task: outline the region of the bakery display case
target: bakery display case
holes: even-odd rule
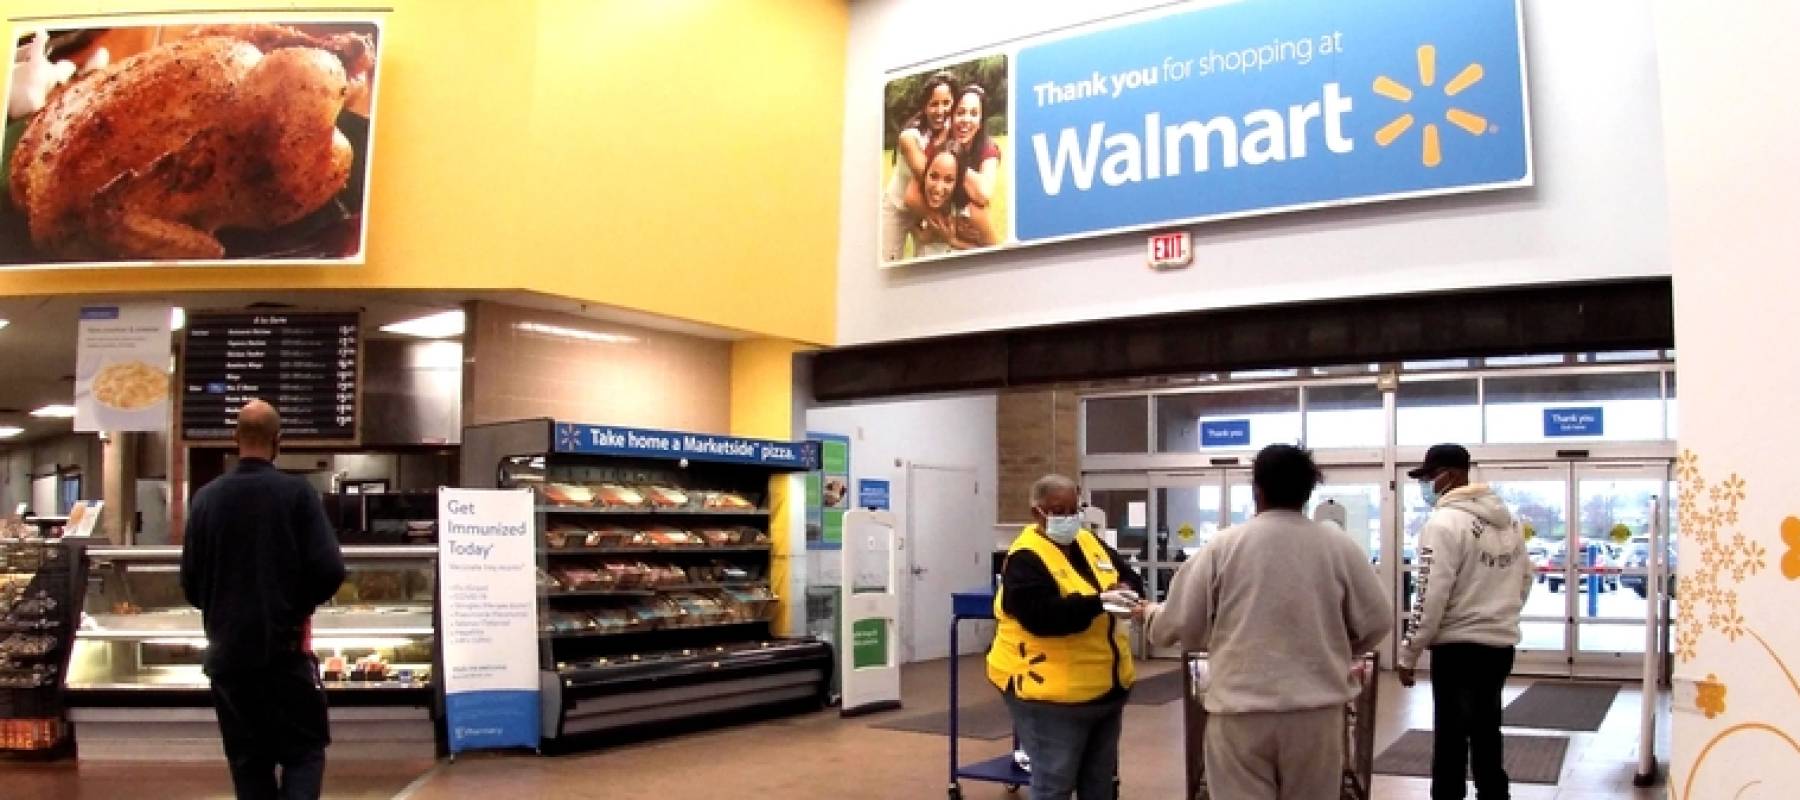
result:
[[[66,750],[72,739],[64,705],[63,678],[68,668],[75,625],[80,611],[82,562],[79,543],[39,539],[0,539],[0,754],[53,756]]]
[[[820,706],[830,689],[830,646],[812,638],[776,637],[772,625],[782,588],[771,583],[772,558],[782,546],[770,535],[772,482],[817,462],[816,446],[802,442],[774,442],[562,423],[544,419],[472,427],[464,432],[462,476],[476,488],[528,488],[536,492],[541,681],[546,749],[557,749],[603,733],[622,739],[650,725],[751,709]]]
[[[68,701],[84,753],[149,758],[171,755],[170,749],[204,755],[217,749],[218,743],[207,679],[201,669],[206,643],[200,612],[186,603],[179,583],[180,547],[89,547],[85,599],[67,680]],[[382,753],[430,756],[435,750],[431,685],[434,656],[435,545],[417,546],[343,546],[347,578],[335,597],[314,614],[312,644],[330,704],[334,739]]]

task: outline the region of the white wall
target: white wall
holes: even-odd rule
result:
[[[1800,770],[1800,690],[1792,675],[1800,666],[1800,627],[1794,624],[1795,601],[1800,592],[1800,471],[1788,455],[1800,447],[1800,431],[1793,409],[1800,382],[1791,345],[1800,279],[1793,262],[1800,245],[1799,151],[1793,145],[1800,109],[1791,99],[1800,61],[1792,33],[1800,28],[1800,5],[1783,2],[1697,4],[1682,0],[1660,0],[1655,5],[1665,121],[1681,417],[1682,512],[1675,673],[1671,796],[1678,799],[1793,797]]]
[[[839,434],[850,438],[852,491],[856,481],[865,478],[885,478],[891,481],[891,496],[898,530],[907,531],[908,464],[975,468],[978,487],[975,495],[969,499],[975,511],[975,523],[966,535],[982,538],[984,545],[996,522],[997,450],[997,398],[991,395],[861,404],[811,409],[806,414],[807,432]],[[986,630],[972,626],[962,644],[965,652],[977,652],[985,646]],[[815,550],[808,574],[818,575],[825,566],[818,560],[825,554]]]
[[[885,478],[893,481],[891,494],[902,530],[906,521],[902,500],[906,497],[906,465],[910,463],[938,466],[967,466],[976,469],[979,493],[972,500],[978,510],[979,533],[991,530],[996,521],[997,451],[997,399],[992,394],[814,408],[806,413],[807,432],[839,434],[851,438],[852,481],[863,478]]]
[[[1649,6],[1636,0],[1524,0],[1538,186],[1530,189],[1291,214],[1195,227],[1195,265],[1183,272],[1159,274],[1145,268],[1145,237],[1134,234],[955,259],[947,263],[882,270],[876,266],[882,95],[889,71],[981,46],[1092,19],[1100,13],[1159,5],[1151,0],[1097,4],[1072,0],[861,0],[851,5],[840,235],[839,344],[1182,310],[1487,286],[1668,274],[1663,153],[1655,52]]]

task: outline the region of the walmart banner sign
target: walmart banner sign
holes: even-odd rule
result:
[[[1227,5],[1177,13],[1023,48],[1017,57],[1014,84],[1018,178],[1017,237],[1026,242],[1117,229],[1433,194],[1528,185],[1532,179],[1520,12],[1517,0],[1358,0],[1245,0]]]
[[[980,253],[986,250],[1220,219],[1433,195],[1530,186],[1534,181],[1520,0],[1226,0],[1124,17],[897,74],[885,85],[880,261],[884,266]],[[944,189],[958,169],[990,177],[984,191]],[[903,144],[925,149],[922,167],[903,157]]]

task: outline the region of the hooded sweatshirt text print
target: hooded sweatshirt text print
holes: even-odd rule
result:
[[[1437,644],[1463,643],[1500,647],[1516,646],[1521,639],[1519,616],[1534,580],[1520,523],[1486,484],[1472,484],[1444,494],[1420,533],[1418,549],[1419,568],[1418,593],[1399,655],[1399,666],[1412,668],[1426,649]]]

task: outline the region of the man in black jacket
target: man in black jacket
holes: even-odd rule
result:
[[[279,449],[280,419],[274,407],[259,400],[247,403],[239,413],[235,437],[241,461],[235,470],[197,491],[187,517],[180,580],[187,600],[201,610],[209,645],[204,661],[234,784],[238,798],[319,798],[322,788],[325,748],[330,743],[326,701],[309,641],[312,611],[333,596],[346,577],[341,552],[318,495],[304,480],[278,471],[272,463]]]

